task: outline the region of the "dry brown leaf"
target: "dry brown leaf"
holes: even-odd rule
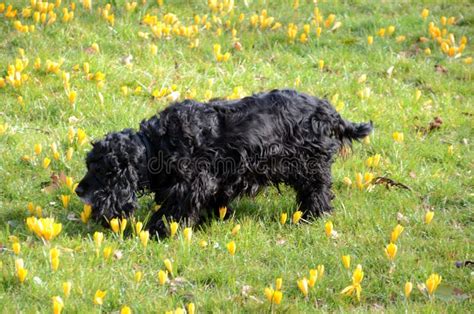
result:
[[[66,183],[66,175],[62,172],[58,174],[57,174],[53,172],[50,177],[50,182],[45,182],[41,184],[45,187],[41,190],[47,193],[51,193],[58,189],[61,185]]]
[[[373,184],[375,185],[380,184],[385,185],[388,190],[391,187],[398,187],[412,191],[412,189],[406,185],[395,181],[394,180],[387,177],[377,177],[373,180]]]
[[[448,71],[444,66],[437,64],[433,67],[435,67],[435,71],[439,73],[446,74],[444,73],[448,73]]]

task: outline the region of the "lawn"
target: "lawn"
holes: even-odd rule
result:
[[[118,0],[102,1],[80,1],[0,0],[0,309],[5,313],[63,312],[67,313],[128,312],[138,313],[175,311],[202,312],[381,312],[464,313],[473,312],[473,269],[463,263],[473,258],[472,121],[474,110],[472,48],[474,8],[468,1],[447,2],[389,1],[240,1],[140,0],[135,3]],[[182,224],[172,238],[146,241],[146,232],[137,233],[136,222],[144,222],[156,207],[151,196],[144,196],[135,217],[118,233],[88,219],[87,211],[72,191],[85,172],[84,159],[92,141],[109,132],[132,127],[166,107],[171,101],[187,99],[236,98],[262,91],[287,87],[329,99],[343,116],[352,121],[374,121],[374,134],[353,146],[352,152],[339,157],[333,167],[334,212],[317,220],[292,222],[293,214],[298,210],[293,191],[286,187],[264,189],[255,199],[244,198],[233,201],[234,216],[223,222],[217,217],[191,230]],[[52,217],[61,229],[40,228],[36,219]],[[391,233],[398,224],[403,228],[401,234]],[[172,263],[171,272],[164,266],[166,258]],[[229,243],[235,243],[235,255],[228,250]],[[280,217],[286,213],[289,219],[283,223]],[[404,288],[412,284],[411,294]]]

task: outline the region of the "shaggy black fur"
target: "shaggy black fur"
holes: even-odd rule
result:
[[[297,202],[306,217],[316,217],[331,210],[331,166],[334,156],[343,145],[350,145],[351,141],[367,136],[372,131],[372,123],[355,124],[344,120],[327,101],[291,90],[275,90],[236,100],[217,100],[205,103],[188,100],[173,104],[159,114],[141,123],[138,133],[130,129],[108,134],[104,139],[94,143],[86,159],[88,172],[75,191],[83,201],[92,205],[94,218],[108,220],[114,217],[130,215],[137,206],[137,191],[144,190],[154,193],[156,202],[162,206],[151,218],[148,227],[153,234],[166,235],[167,229],[164,220],[184,221],[188,226],[197,223],[203,215],[216,213],[219,207],[226,206],[235,198],[244,195],[255,195],[262,187],[274,184],[284,183],[294,188],[297,194]]]

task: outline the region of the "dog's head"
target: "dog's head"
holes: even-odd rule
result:
[[[145,152],[143,147],[137,143],[137,136],[132,130],[125,130],[121,132],[109,134],[103,139],[92,144],[93,148],[88,154],[86,159],[87,169],[87,173],[80,182],[75,191],[84,203],[91,205],[93,210],[91,215],[96,219],[104,219],[106,222],[115,217],[124,216],[128,216],[137,207],[137,199],[136,192],[138,188],[139,176],[139,166]]]

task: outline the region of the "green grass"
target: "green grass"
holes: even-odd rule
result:
[[[434,21],[440,27],[440,16],[455,16],[457,24],[446,27],[458,42],[464,34],[472,41],[474,10],[468,1],[450,4],[429,2],[425,4],[370,1],[356,3],[322,2],[319,7],[325,19],[332,12],[343,25],[333,33],[325,29],[317,41],[313,25],[309,43],[288,43],[287,23],[299,25],[298,37],[305,23],[311,22],[314,3],[302,0],[296,12],[289,1],[248,1],[248,8],[239,0],[232,17],[222,16],[222,23],[229,19],[235,24],[242,51],[234,51],[231,32],[222,25],[222,35],[216,35],[218,24],[213,22],[211,30],[199,30],[199,48],[189,49],[189,39],[173,36],[169,39],[140,38],[138,32],[150,32],[149,27],[139,23],[147,13],[161,17],[171,11],[186,25],[193,24],[193,14],[212,14],[204,1],[166,1],[161,9],[151,0],[143,6],[140,0],[135,12],[127,13],[121,0],[114,1],[115,26],[109,26],[96,10],[105,6],[105,1],[94,1],[94,12],[88,13],[78,3],[73,22],[62,23],[62,8],[72,2],[63,0],[56,23],[46,27],[37,25],[34,33],[19,33],[13,26],[14,20],[0,14],[0,76],[6,77],[8,64],[14,64],[21,47],[30,63],[23,72],[29,75],[28,81],[16,89],[9,85],[0,89],[0,124],[8,124],[7,130],[0,138],[0,300],[3,312],[48,312],[52,310],[51,296],[62,296],[66,312],[116,312],[126,304],[136,313],[172,310],[194,301],[198,312],[269,312],[270,306],[263,293],[264,288],[274,284],[277,277],[283,277],[283,301],[272,309],[277,312],[364,312],[375,311],[400,312],[472,312],[472,269],[455,267],[454,262],[472,259],[473,215],[472,166],[473,64],[464,64],[464,59],[472,55],[472,45],[469,41],[460,59],[447,57],[428,33],[428,23]],[[85,172],[84,156],[91,146],[72,144],[75,150],[72,161],[66,161],[64,155],[68,147],[67,132],[69,126],[85,129],[90,141],[102,137],[105,133],[138,126],[139,121],[166,107],[168,100],[151,98],[151,91],[175,84],[182,98],[194,88],[200,101],[209,89],[215,97],[227,97],[240,85],[244,94],[289,86],[318,96],[345,102],[340,114],[353,121],[374,121],[375,130],[368,143],[355,144],[353,153],[345,159],[339,158],[333,168],[335,201],[332,215],[308,223],[279,225],[281,212],[293,213],[297,208],[292,190],[282,187],[282,196],[273,188],[266,189],[255,199],[242,199],[234,201],[235,217],[225,222],[213,220],[195,229],[191,244],[185,244],[180,231],[177,238],[150,242],[146,251],[128,228],[123,241],[90,220],[87,225],[77,220],[83,204],[73,195],[68,209],[62,208],[60,194],[72,194],[64,185],[51,193],[42,192],[52,173],[63,172],[78,182]],[[25,225],[28,201],[42,207],[44,216],[53,216],[64,226],[61,234],[46,246]],[[345,186],[342,178],[369,171],[406,184],[413,191],[377,185],[363,191]],[[59,61],[62,57],[64,62],[60,69],[71,74],[70,85],[78,93],[75,108],[70,107],[60,74],[45,73],[45,60]],[[397,221],[397,212],[405,217],[400,223],[406,228],[397,243],[398,251],[392,271],[383,250]],[[326,273],[305,299],[295,283],[319,264],[325,264]],[[340,295],[340,291],[351,283],[351,273],[361,263],[364,273],[361,301]],[[257,30],[250,26],[250,16],[262,8],[284,26],[278,30]],[[122,252],[122,259],[96,257],[92,236],[95,231],[103,231],[107,237],[104,244]],[[11,235],[19,238],[28,276],[22,285],[15,275]],[[432,273],[441,274],[443,281],[434,298],[429,299],[416,288]],[[164,286],[159,285],[157,275],[166,257],[173,261],[176,280]],[[100,71],[106,74],[104,87],[99,89],[94,81],[87,81],[81,66],[88,61],[92,73]],[[216,63],[213,52],[215,42],[233,55],[226,63]],[[41,166],[44,156],[53,159],[49,145],[56,142],[62,157],[45,169]],[[427,127],[436,115],[444,119],[441,128],[424,135],[417,132],[417,127]],[[61,251],[59,269],[53,273],[48,259],[51,246]],[[137,219],[144,220],[153,206],[152,197],[143,197]],[[382,156],[379,168],[372,170],[365,165],[366,158],[378,153]],[[324,223],[332,220],[339,237],[328,239],[324,232]],[[103,306],[94,305],[92,301],[96,289],[107,290]],[[123,86],[144,88],[141,94],[124,96],[119,89]],[[44,151],[30,162],[21,161],[24,155],[34,156],[33,145],[41,143]],[[378,28],[396,26],[395,34],[381,38],[376,35]],[[413,292],[407,303],[402,293],[405,281],[414,282]],[[70,298],[63,297],[62,284],[65,280],[73,282]],[[349,254],[352,258],[351,270],[343,269],[340,256]],[[238,249],[234,257],[228,254],[225,244],[234,239]],[[426,209],[435,210],[432,224],[423,224]],[[404,143],[395,143],[391,136],[394,131],[404,132]],[[371,97],[362,101],[357,93],[366,87],[371,89]],[[120,60],[127,55],[133,55],[133,66],[129,68]],[[91,54],[86,51],[94,42],[100,46],[100,53]],[[143,271],[143,280],[138,284],[134,282],[134,271]],[[29,1],[12,1],[20,13]],[[238,223],[242,226],[240,233],[233,237],[229,231]],[[425,22],[419,15],[425,6],[431,13]],[[38,56],[42,61],[41,70],[35,70],[32,65]],[[150,54],[149,43],[158,45],[158,55]],[[442,65],[448,72],[435,72],[435,65]],[[317,67],[320,58],[326,63],[323,72]],[[239,13],[246,14],[243,23],[236,23]],[[368,35],[374,35],[374,45],[367,46]],[[33,24],[32,18],[20,18],[23,24]],[[210,244],[204,250],[198,244],[201,239]],[[406,41],[397,44],[395,37],[405,35]],[[356,82],[362,74],[368,75],[365,83]],[[421,35],[431,39],[425,43],[417,41]],[[421,91],[421,99],[415,100],[416,89]],[[18,103],[17,96],[23,96],[24,106]],[[431,48],[431,55],[424,55],[424,48]],[[394,69],[391,77],[386,72],[392,65]]]

